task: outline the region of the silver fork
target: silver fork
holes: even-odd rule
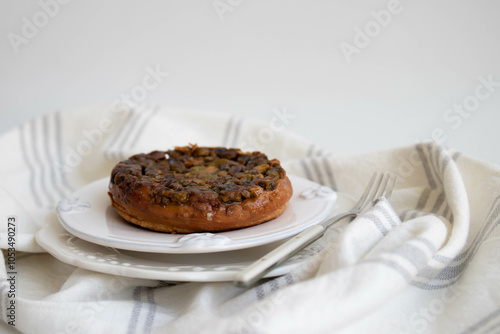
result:
[[[309,227],[289,240],[245,268],[234,276],[234,284],[241,287],[247,287],[252,285],[270,271],[283,263],[309,245],[323,236],[328,228],[334,224],[345,218],[355,218],[367,208],[374,205],[382,198],[390,199],[396,181],[396,177],[389,173],[375,173],[357,203],[348,211],[330,218],[319,224],[313,225]]]

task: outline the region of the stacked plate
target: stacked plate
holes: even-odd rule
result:
[[[83,268],[100,272],[123,276],[179,282],[194,281],[200,282],[219,281],[231,281],[235,273],[275,248],[287,239],[311,225],[319,223],[328,216],[336,199],[336,193],[329,189],[304,178],[289,176],[293,186],[294,194],[283,214],[271,221],[252,227],[226,232],[211,233],[169,234],[147,230],[128,223],[116,214],[110,203],[107,193],[109,179],[102,179],[86,186],[73,194],[71,198],[61,201],[57,208],[58,221],[51,222],[36,234],[36,240],[46,250],[61,261]],[[285,274],[319,251],[314,247],[309,247],[291,259],[285,264],[271,271],[267,276],[271,277]]]

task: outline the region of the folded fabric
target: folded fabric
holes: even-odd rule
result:
[[[357,333],[491,333],[500,331],[499,237],[500,207],[500,167],[479,161],[434,143],[428,143],[353,156],[337,156],[286,130],[289,123],[301,121],[284,110],[274,112],[268,120],[257,120],[230,114],[141,106],[134,109],[87,109],[49,114],[32,120],[0,136],[0,151],[6,160],[0,167],[0,206],[3,222],[0,226],[0,244],[6,265],[0,272],[0,312],[2,320],[24,333]],[[387,171],[398,175],[397,187],[390,202],[383,200],[352,222],[343,221],[330,229],[325,237],[314,244],[320,251],[299,267],[280,277],[263,280],[249,290],[236,287],[230,282],[194,283],[176,283],[109,275],[72,266],[55,259],[36,243],[35,236],[45,223],[57,219],[54,213],[55,205],[75,190],[95,180],[108,176],[115,163],[135,153],[166,149],[190,143],[209,146],[229,146],[261,151],[280,160],[288,173],[308,178],[335,190],[339,196],[331,215],[347,210],[361,193],[373,173]]]

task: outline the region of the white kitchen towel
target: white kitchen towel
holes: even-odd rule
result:
[[[300,117],[285,109],[272,111],[266,121],[222,113],[140,106],[132,109],[87,108],[70,112],[58,112],[34,119],[1,135],[0,148],[4,161],[0,166],[0,244],[6,265],[0,271],[0,312],[2,320],[24,333],[386,333],[500,333],[500,230],[500,167],[479,161],[434,143],[428,143],[353,156],[338,156],[286,130],[292,122],[300,122]],[[55,259],[36,243],[35,234],[48,222],[58,220],[53,211],[58,201],[90,182],[108,176],[115,163],[133,154],[158,149],[164,150],[189,143],[207,146],[220,145],[261,151],[281,161],[288,173],[305,177],[334,189],[339,195],[333,214],[349,208],[361,193],[373,173],[387,171],[398,175],[398,183],[390,203],[384,200],[351,223],[344,221],[333,228],[317,244],[322,250],[298,268],[283,276],[264,280],[250,289],[236,288],[231,282],[174,284],[162,281],[115,276],[75,267]]]

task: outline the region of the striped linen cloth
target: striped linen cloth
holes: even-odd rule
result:
[[[83,109],[65,113],[58,112],[34,119],[1,135],[0,150],[4,159],[0,167],[0,206],[3,218],[0,227],[0,243],[5,261],[8,247],[7,217],[15,216],[17,223],[16,246],[16,329],[25,333],[471,333],[500,333],[500,167],[479,161],[433,143],[428,143],[353,156],[336,156],[286,130],[293,117],[285,110],[276,110],[268,120],[258,120],[229,114],[140,106],[133,109]],[[391,202],[383,201],[352,222],[343,222],[331,229],[319,243],[323,250],[287,275],[263,281],[249,289],[236,288],[231,282],[174,284],[155,280],[122,277],[89,271],[60,262],[45,252],[35,241],[35,233],[43,227],[45,219],[55,219],[52,213],[58,201],[89,182],[108,176],[115,163],[135,153],[168,148],[189,143],[210,146],[219,145],[261,150],[272,157],[280,159],[289,173],[305,177],[330,187],[339,193],[333,214],[347,209],[361,193],[373,173],[387,171],[398,175],[398,183]],[[7,268],[0,270],[1,285],[0,309],[2,320],[8,323],[9,279]]]

